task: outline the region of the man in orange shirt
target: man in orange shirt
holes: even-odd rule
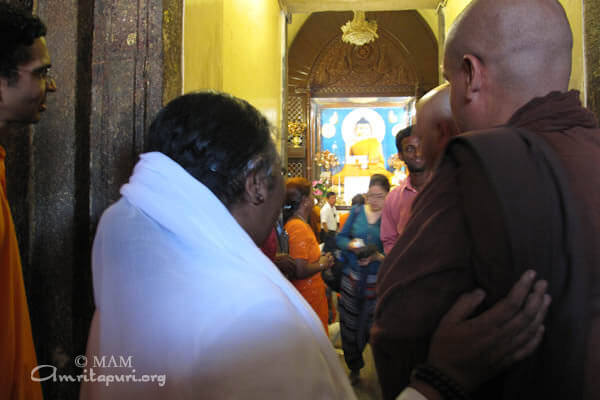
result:
[[[46,28],[39,18],[26,11],[0,2],[0,36],[2,40],[0,47],[0,135],[5,134],[11,124],[24,124],[37,123],[46,108],[46,93],[56,91],[55,81],[49,76],[50,58],[45,40]],[[32,370],[37,364],[25,291],[18,245],[6,193],[5,165],[4,161],[6,154],[4,149],[0,146],[0,320],[3,326],[0,330],[0,399],[42,399],[41,387],[39,383],[31,379]]]

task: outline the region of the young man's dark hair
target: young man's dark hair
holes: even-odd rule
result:
[[[46,35],[46,27],[40,19],[26,10],[6,3],[0,3],[0,36],[3,40],[0,40],[0,76],[8,78],[11,83],[17,82],[18,78],[17,67],[31,59],[30,48],[36,38],[42,37]]]
[[[331,191],[329,192],[328,192],[326,196],[328,200],[331,197],[336,195],[336,193]]]
[[[397,133],[395,140],[396,146],[398,153],[402,153],[402,140],[412,135],[412,126],[408,126]]]

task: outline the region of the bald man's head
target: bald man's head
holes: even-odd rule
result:
[[[446,44],[444,60],[444,73],[451,85],[451,98],[452,110],[461,130],[482,129],[506,123],[515,111],[533,98],[543,96],[552,91],[567,91],[571,68],[572,33],[563,7],[555,0],[474,0],[459,16],[449,32]]]
[[[413,135],[419,138],[422,147],[423,157],[427,168],[431,170],[435,168],[444,149],[450,138],[458,134],[458,130],[454,122],[449,101],[449,84],[444,84],[435,88],[422,97],[417,103],[416,108],[416,124],[413,130]]]

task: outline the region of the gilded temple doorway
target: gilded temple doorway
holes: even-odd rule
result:
[[[367,20],[377,20],[378,39],[360,46],[343,42],[340,27],[353,17],[351,12],[315,12],[307,19],[289,48],[288,60],[287,110],[288,132],[287,163],[289,176],[304,176],[311,180],[328,179],[329,186],[336,185],[342,196],[345,184],[359,187],[363,175],[369,176],[375,170],[391,176],[396,172],[391,159],[395,132],[410,124],[414,113],[414,100],[438,84],[438,43],[433,33],[418,11],[407,11],[366,12]],[[369,146],[362,146],[366,152],[357,150],[359,141],[354,138],[349,125],[369,132]],[[324,145],[334,146],[325,150]],[[335,160],[330,154],[336,154]]]

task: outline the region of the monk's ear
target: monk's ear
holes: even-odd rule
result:
[[[447,141],[453,137],[459,135],[459,130],[454,120],[449,118],[443,120],[439,122],[438,127],[440,134],[443,139]]]
[[[463,71],[465,81],[466,93],[467,100],[473,100],[474,97],[478,95],[481,89],[483,80],[483,64],[479,58],[475,55],[467,54],[463,58],[461,67]]]

